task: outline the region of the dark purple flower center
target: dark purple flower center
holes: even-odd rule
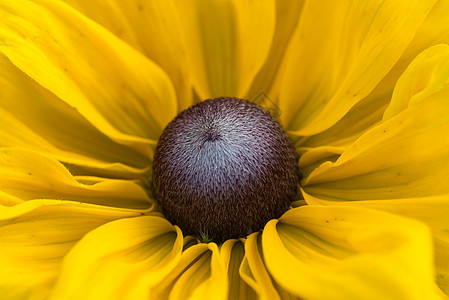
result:
[[[282,127],[266,110],[253,103],[235,98],[219,98],[207,100],[193,106],[182,112],[166,127],[159,140],[153,161],[153,191],[167,219],[181,228],[184,233],[219,242],[232,238],[244,237],[263,228],[266,223],[271,219],[280,217],[288,208],[296,194],[300,176],[297,160],[292,144]]]

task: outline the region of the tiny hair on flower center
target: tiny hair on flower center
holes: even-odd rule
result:
[[[164,130],[158,142],[153,160],[153,193],[167,219],[180,227],[185,235],[192,235],[204,240],[220,242],[233,238],[240,238],[262,229],[269,220],[280,217],[289,207],[297,192],[300,176],[297,158],[290,140],[281,125],[264,108],[243,99],[222,97],[201,102],[181,112]]]

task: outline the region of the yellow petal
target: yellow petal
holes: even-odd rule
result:
[[[447,83],[449,76],[449,45],[439,45],[428,49],[416,57],[399,80],[395,88],[391,103],[384,115],[384,123],[368,132],[349,149],[342,156],[334,165],[327,163],[310,175],[304,188],[304,197],[309,204],[332,204],[355,205],[379,209],[419,219],[430,225],[434,238],[437,272],[437,281],[444,292],[449,292],[449,258],[447,254],[449,249],[449,237],[445,229],[449,228],[446,218],[449,200],[447,182],[449,175],[444,167],[449,155],[447,148],[449,144],[447,133],[449,121],[448,93]],[[369,200],[367,201],[343,201],[345,200]],[[365,166],[360,168],[363,159]]]
[[[449,294],[449,222],[447,217],[449,214],[449,193],[444,195],[418,198],[378,200],[356,201],[340,201],[337,205],[347,205],[359,207],[363,207],[381,210],[417,219],[426,223],[431,228],[433,236],[435,252],[435,263],[437,274],[436,281],[445,293]],[[314,203],[327,204],[333,204],[332,202],[318,199],[309,195],[305,194],[307,200]]]
[[[296,149],[297,152],[300,156],[299,160],[299,164],[302,174],[303,178],[307,177],[314,170],[320,165],[324,162],[328,161],[332,161],[332,162],[336,161],[339,157],[344,151],[346,147],[340,147],[320,146],[322,147],[310,148],[304,148],[300,147]]]
[[[217,245],[214,243],[205,244],[203,243],[194,245],[190,247],[182,253],[180,261],[171,273],[164,278],[155,286],[151,289],[150,298],[153,299],[227,299],[227,288],[228,290],[226,271],[222,261],[221,261]]]
[[[244,0],[221,1],[217,0],[208,1],[200,0],[193,1],[177,1],[176,3],[187,43],[187,53],[190,64],[190,70],[194,87],[202,100],[209,98],[228,96],[243,98],[248,90],[252,81],[263,64],[269,51],[274,33],[275,19],[275,4],[273,0],[250,1]]]
[[[267,270],[263,256],[263,252],[261,242],[261,234],[259,232],[249,235],[245,244],[245,255],[240,268],[240,275],[257,293],[259,298],[263,300],[292,299],[296,299],[293,295],[277,284],[271,277]]]
[[[162,67],[170,77],[176,89],[178,104],[178,111],[183,110],[192,105],[191,84],[191,76],[192,66],[189,66],[186,53],[187,49],[190,45],[186,43],[182,29],[180,19],[174,3],[170,0],[160,0],[156,1],[146,0],[142,1],[140,0],[128,1],[114,0],[120,7],[120,11],[125,15],[130,24],[137,39],[142,46],[143,53],[153,61]],[[88,2],[89,10],[91,3]]]
[[[172,226],[165,218],[150,216],[139,217],[119,220],[106,224],[87,234],[72,250],[65,258],[60,276],[52,294],[52,299],[122,299],[133,287],[139,280],[142,274],[150,273],[155,277],[162,277],[170,272],[175,266],[181,254],[182,246],[182,234],[179,228]],[[144,293],[140,298],[146,298]]]
[[[410,62],[413,58],[413,57],[424,49],[436,44],[441,43],[445,43],[449,42],[449,33],[447,29],[449,28],[449,15],[446,13],[449,9],[449,3],[444,0],[438,0],[431,11],[423,24],[417,33],[414,39],[407,49],[405,56],[409,55]]]
[[[122,207],[132,209],[147,210],[152,206],[152,202],[148,197],[145,191],[142,187],[131,181],[107,179],[101,179],[94,184],[79,184],[64,166],[55,160],[32,151],[14,148],[0,148],[0,190],[4,193],[22,200],[41,199],[62,199],[115,207]],[[0,204],[7,205],[11,201],[0,197]]]
[[[288,211],[278,220],[272,220],[266,226],[263,233],[262,244],[267,267],[278,283],[302,298],[321,299],[436,299],[433,280],[432,246],[428,229],[419,222],[373,210],[335,206],[305,206]]]
[[[137,215],[137,213],[128,211],[66,201],[50,200],[33,200],[11,207],[0,206],[0,287],[3,299],[47,299],[50,292],[59,274],[63,258],[76,243],[80,239],[89,231],[103,224],[116,219],[129,217]]]
[[[295,136],[294,132],[289,132],[297,142],[297,147],[306,148],[312,148],[324,146],[341,147],[346,147],[353,143],[364,132],[375,124],[380,122],[383,114],[391,98],[391,92],[387,95],[380,95],[376,97],[366,98],[357,103],[345,116],[334,125],[328,129],[320,133],[311,136],[299,137]]]
[[[264,64],[254,79],[250,90],[245,98],[246,99],[255,100],[260,93],[265,93],[270,96],[270,98],[278,100],[279,92],[279,86],[282,70],[286,66],[282,64],[284,55],[293,33],[300,18],[304,2],[303,0],[295,1],[290,1],[276,0],[276,20],[275,31],[270,51]]]
[[[80,14],[69,6],[59,1],[51,0],[29,1],[23,0],[2,2],[0,9],[0,35],[2,39],[0,50],[6,56],[20,69],[44,87],[75,108],[88,120],[102,131],[117,141],[146,143],[146,139],[157,139],[163,127],[175,116],[177,107],[174,89],[169,79],[161,69],[138,52],[97,24]]]
[[[380,102],[390,101],[390,97],[386,97],[390,95],[398,79],[404,72],[404,71],[420,52],[432,46],[442,43],[449,43],[449,14],[447,13],[449,10],[449,2],[445,0],[438,0],[435,4],[423,23],[406,49],[399,60],[394,67],[389,73],[379,84],[369,97],[372,98],[378,97],[382,95],[386,95]]]
[[[410,63],[419,53],[430,46],[449,42],[449,2],[444,0],[439,0],[434,6],[417,32],[413,40],[407,47],[399,60],[391,70],[368,96],[355,105],[340,121],[327,130],[321,133],[305,139],[303,146],[308,147],[315,145],[341,145],[344,143],[352,143],[363,132],[382,120],[382,115],[390,101],[394,86],[399,78]]]
[[[324,163],[310,174],[303,182],[304,192],[322,199],[335,200],[355,200],[388,199],[427,196],[449,192],[447,182],[449,175],[446,167],[449,162],[449,104],[447,100],[449,96],[449,88],[444,83],[447,78],[449,57],[447,46],[439,46],[430,49],[417,58],[399,82],[385,121],[367,132],[342,154],[335,163],[328,162]],[[436,73],[428,72],[434,70],[428,66],[430,62],[438,63],[435,66]],[[442,56],[435,60],[433,54],[437,55],[441,51]],[[410,105],[403,103],[409,102],[404,97],[410,97]],[[396,116],[390,117],[402,110]],[[420,78],[425,78],[421,83]],[[422,91],[414,95],[418,90]],[[416,77],[416,81],[411,80]]]
[[[281,116],[284,124],[298,135],[311,135],[324,131],[341,119],[351,108],[369,94],[395,64],[409,43],[431,9],[435,1],[373,1],[347,2],[310,1],[305,4],[302,17],[288,50],[286,59],[288,63],[285,74],[285,79],[281,86],[280,107],[283,112]]]
[[[337,146],[341,146],[352,143],[365,131],[381,121],[385,109],[388,105],[390,101],[394,86],[400,76],[413,59],[424,49],[436,44],[449,42],[449,13],[449,3],[443,0],[439,0],[434,6],[417,32],[411,43],[409,44],[399,60],[391,70],[368,96],[353,106],[343,118],[330,128],[318,134],[301,138],[298,143],[302,147]]]
[[[437,93],[445,88],[449,83],[449,45],[437,45],[426,50],[416,57],[414,61],[409,66],[397,83],[389,106],[384,113],[383,121],[390,119],[398,114],[414,103],[427,99],[433,94]]]
[[[134,144],[122,145],[113,141],[89,123],[74,109],[43,88],[15,67],[7,58],[0,56],[0,82],[2,89],[0,96],[0,121],[3,125],[0,129],[0,146],[22,147],[50,154],[59,160],[95,169],[98,174],[106,174],[108,170],[117,176],[132,176],[137,173],[142,173],[150,164],[150,154],[148,150],[140,149]]]
[[[86,0],[63,0],[75,9],[106,28],[111,32],[134,48],[142,52],[142,46],[138,40],[135,31],[125,13],[122,9],[118,1],[110,0],[84,1]]]
[[[200,283],[198,286],[192,284],[192,282],[198,282],[198,276],[195,271],[190,269],[185,272],[174,286],[170,296],[171,299],[181,299],[185,297],[185,292],[190,289],[194,288],[193,292],[189,299],[193,299],[202,300],[208,297],[219,300],[222,299],[228,299],[228,281],[225,267],[222,261],[219,257],[219,249],[215,243],[209,243],[208,246],[211,253],[210,266],[203,267],[198,269],[199,273],[210,268],[210,274],[208,278]],[[191,275],[187,275],[188,271]]]
[[[247,284],[240,275],[240,270],[245,253],[245,249],[244,240],[242,241],[233,239],[225,242],[222,246],[220,251],[224,266],[227,268],[228,286],[229,287],[228,298],[229,300],[238,299],[257,299],[257,295],[250,285]]]
[[[172,0],[159,1],[139,0],[124,1],[116,0],[88,1],[82,0],[64,0],[83,14],[102,25],[126,42],[145,55],[164,69],[170,77],[175,87],[180,110],[183,110],[192,104],[190,85],[189,67],[187,62],[186,51],[186,44],[182,30],[178,14]]]

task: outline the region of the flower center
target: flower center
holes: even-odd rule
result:
[[[294,150],[288,137],[280,124],[264,109],[251,102],[235,98],[219,98],[207,100],[193,106],[182,112],[166,127],[159,140],[153,161],[153,191],[167,219],[181,228],[184,233],[219,242],[232,238],[243,237],[261,229],[271,219],[280,217],[288,208],[290,203],[296,195],[300,174]]]

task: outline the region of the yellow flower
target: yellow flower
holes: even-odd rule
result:
[[[71,0],[0,0],[0,247],[0,290],[2,299],[232,299],[290,299],[423,299],[444,298],[449,291],[449,62],[449,36],[449,2],[445,0],[377,1],[172,0],[95,1]],[[162,130],[180,111],[201,100],[224,96],[255,100],[263,94],[274,102],[280,119],[294,142],[303,175],[300,198],[280,219],[269,221],[263,230],[245,238],[228,240],[222,244],[202,243],[166,220],[160,212],[150,190],[152,155]]]

